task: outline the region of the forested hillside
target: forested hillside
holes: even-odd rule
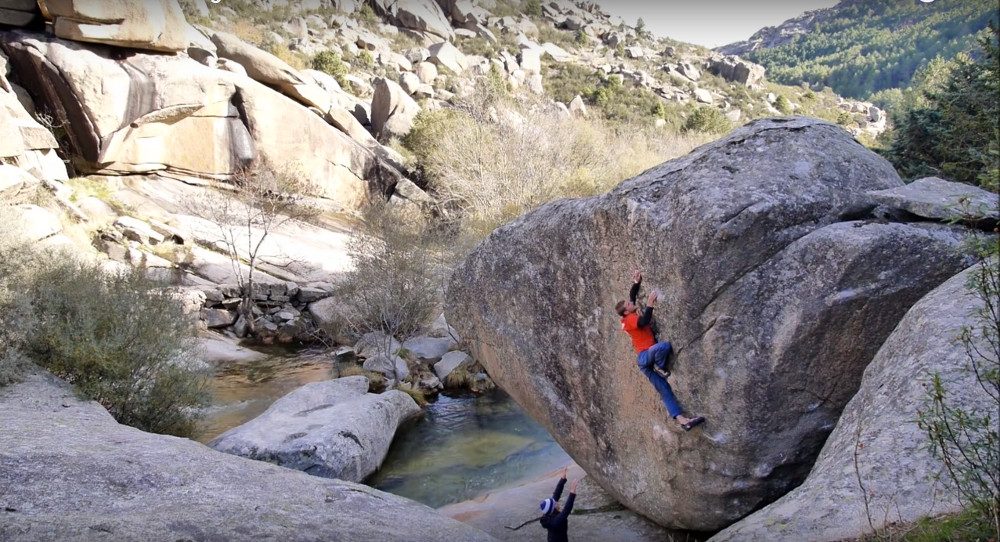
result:
[[[975,36],[997,17],[996,0],[939,0],[929,3],[912,0],[845,0],[833,8],[816,12],[811,17],[794,19],[776,28],[764,29],[747,41],[720,48],[728,54],[738,54],[766,66],[770,80],[787,84],[806,82],[829,86],[841,95],[864,98],[879,90],[907,86],[916,71],[937,56],[951,58],[958,53],[975,48]]]

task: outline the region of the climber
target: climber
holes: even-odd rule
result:
[[[621,317],[622,329],[630,336],[637,355],[637,363],[641,371],[658,391],[671,417],[676,420],[685,431],[705,422],[705,418],[700,416],[689,418],[682,415],[682,410],[666,378],[670,375],[666,365],[672,350],[670,342],[657,342],[652,325],[652,313],[659,294],[654,290],[647,296],[646,307],[640,312],[636,304],[642,280],[642,273],[637,269],[633,276],[633,284],[630,291],[628,301],[622,300],[617,303],[615,310]]]
[[[560,479],[551,498],[544,499],[540,504],[540,508],[543,514],[539,521],[547,531],[547,542],[568,542],[568,518],[572,511],[574,503],[579,480],[574,480],[570,487],[570,492],[564,508],[560,509],[558,503],[567,480],[568,468],[564,468]]]

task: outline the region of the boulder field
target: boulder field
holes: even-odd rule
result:
[[[475,339],[474,356],[604,489],[619,501],[664,526],[703,531],[719,530],[778,498],[804,480],[845,405],[857,391],[863,371],[903,315],[921,297],[969,264],[958,249],[966,232],[961,227],[919,222],[897,223],[875,217],[877,203],[869,193],[904,185],[891,166],[834,124],[792,116],[754,122],[681,158],[665,163],[595,198],[556,201],[493,232],[455,272],[448,288],[449,319],[463,336]],[[633,268],[645,272],[644,288],[662,290],[656,313],[661,337],[674,343],[671,384],[686,412],[708,417],[705,426],[685,434],[668,417],[659,397],[635,365],[635,354],[614,310],[615,303],[627,296]]]
[[[426,506],[350,482],[321,478],[278,466],[217,452],[190,440],[147,433],[117,423],[99,403],[80,401],[66,384],[45,373],[37,373],[0,392],[0,535],[3,541],[72,540],[88,541],[207,540],[317,540],[340,541],[371,540],[494,540],[479,530],[439,515]]]

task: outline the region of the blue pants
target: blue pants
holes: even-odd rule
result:
[[[662,369],[666,368],[666,362],[670,354],[672,347],[669,342],[664,341],[656,344],[648,349],[638,354],[637,363],[641,371],[652,384],[660,395],[671,417],[675,418],[682,414],[682,410],[667,380],[654,371],[653,365]]]

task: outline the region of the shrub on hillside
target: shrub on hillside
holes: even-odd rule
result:
[[[694,110],[686,120],[682,130],[689,132],[701,132],[709,134],[718,134],[730,131],[733,127],[731,122],[722,111],[716,108],[708,106],[703,106]]]
[[[23,283],[23,276],[27,268],[32,268],[32,254],[18,234],[16,219],[8,206],[0,201],[0,222],[6,226],[0,230],[0,387],[17,382],[27,367],[27,360],[21,349],[28,331],[34,327],[30,305],[21,291]]]
[[[501,224],[556,198],[591,195],[606,190],[621,181],[667,159],[684,153],[705,140],[703,135],[678,136],[663,130],[653,130],[648,121],[640,125],[625,125],[594,119],[572,118],[540,103],[520,102],[516,99],[485,99],[477,92],[474,102],[461,103],[454,109],[422,112],[417,118],[414,129],[403,142],[412,152],[430,187],[449,216],[457,217],[463,230],[478,236],[485,235]]]
[[[440,294],[444,280],[442,254],[434,232],[418,211],[403,209],[385,204],[376,204],[364,210],[362,223],[348,246],[355,267],[346,277],[340,288],[339,294],[347,304],[348,324],[352,332],[359,336],[372,331],[382,332],[391,337],[406,338],[420,330],[438,313],[441,301]]]
[[[121,423],[147,431],[184,436],[190,435],[194,428],[192,408],[204,404],[204,377],[194,368],[197,362],[192,353],[192,324],[173,295],[152,283],[138,271],[110,275],[97,264],[57,258],[34,272],[25,291],[31,301],[35,327],[25,339],[25,351],[38,363],[72,384],[85,396],[101,403]]]
[[[792,104],[785,96],[779,95],[774,103],[774,107],[780,112],[784,115],[790,115],[793,111]]]
[[[312,60],[312,65],[313,69],[323,72],[333,77],[342,88],[348,88],[348,82],[346,78],[348,72],[348,68],[338,53],[331,50],[319,52]]]

